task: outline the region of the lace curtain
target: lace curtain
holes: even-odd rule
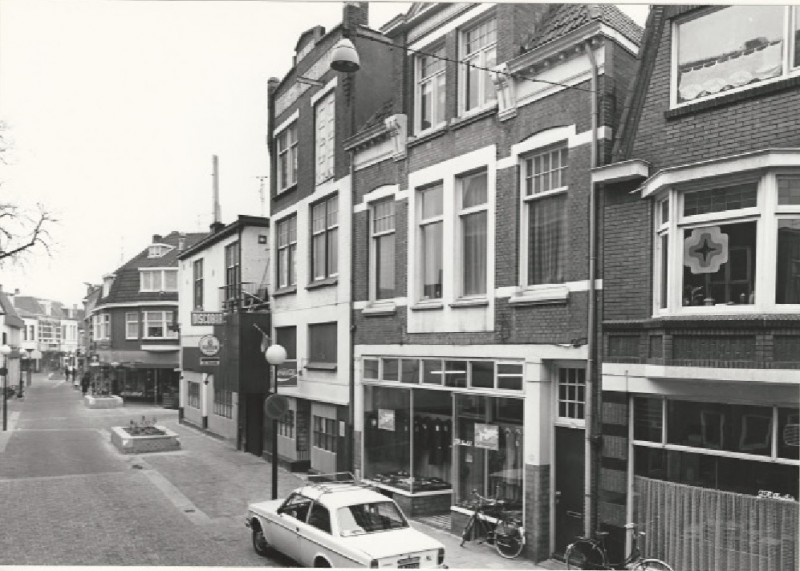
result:
[[[634,480],[635,498],[635,520],[645,532],[643,551],[647,557],[659,557],[678,571],[781,571],[798,568],[800,561],[798,550],[798,502],[765,498],[656,480],[637,476]]]

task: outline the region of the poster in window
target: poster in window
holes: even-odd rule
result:
[[[475,447],[482,448],[495,451],[499,449],[499,427],[494,425],[475,423],[474,442]]]
[[[684,265],[690,268],[692,274],[699,274],[716,273],[722,265],[728,262],[729,253],[728,244],[728,235],[721,232],[718,226],[698,228],[693,229],[691,235],[684,240]]]
[[[395,410],[391,409],[378,409],[378,428],[382,430],[395,431]]]

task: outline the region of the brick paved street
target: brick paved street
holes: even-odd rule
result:
[[[279,558],[267,560],[254,554],[242,517],[249,502],[269,498],[271,466],[262,459],[236,450],[230,445],[177,422],[177,412],[146,405],[126,405],[123,409],[89,410],[82,405],[80,393],[59,379],[48,379],[43,375],[36,377],[24,400],[9,401],[10,432],[0,437],[0,501],[3,515],[0,521],[0,565],[116,565],[289,566],[292,562]],[[156,416],[159,422],[179,434],[182,446],[179,451],[133,456],[120,455],[109,442],[109,428],[142,417]],[[525,560],[506,561],[485,545],[458,546],[458,537],[415,521],[414,526],[445,543],[448,563],[452,568],[542,569]],[[279,491],[283,496],[301,482],[299,476],[280,470]]]

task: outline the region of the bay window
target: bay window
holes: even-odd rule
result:
[[[675,24],[673,35],[675,39],[673,70],[675,90],[672,104],[682,104],[714,97],[729,91],[740,91],[763,83],[797,74],[800,69],[800,54],[797,37],[800,29],[800,11],[797,7],[773,5],[741,5],[725,7],[691,15]],[[725,30],[724,35],[717,34],[717,30]]]
[[[277,278],[279,288],[290,287],[296,285],[296,251],[297,247],[296,228],[296,216],[292,216],[278,222],[276,230],[277,234]]]
[[[298,151],[297,144],[297,124],[294,123],[277,135],[277,141],[278,163],[277,168],[278,182],[277,186],[279,191],[284,190],[296,184],[297,180]]]
[[[487,175],[486,170],[478,173],[459,178],[460,204],[459,216],[462,247],[461,257],[462,275],[461,291],[465,296],[486,294],[487,288]]]
[[[416,59],[417,84],[416,89],[416,131],[424,131],[444,123],[445,115],[445,48],[442,46],[437,48],[426,50],[430,54],[420,54]]]
[[[338,196],[334,195],[312,206],[311,212],[312,224],[312,246],[311,250],[312,264],[311,262],[313,280],[319,280],[337,275],[338,271]]]
[[[422,300],[442,299],[443,277],[443,185],[440,183],[419,191],[420,205],[420,213],[419,226],[421,242],[420,253],[420,274],[422,278]]]
[[[788,310],[787,306],[800,304],[800,202],[796,196],[800,183],[800,174],[768,173],[764,175],[743,175],[733,178],[699,182],[680,189],[671,188],[658,198],[655,207],[656,236],[654,262],[654,312],[659,313],[696,313],[765,310]]]
[[[169,329],[173,322],[173,311],[143,311],[144,320],[144,338],[149,339],[156,339],[177,338],[179,332]]]
[[[395,295],[395,199],[391,197],[375,203],[371,206],[371,229],[372,241],[371,284],[372,298],[377,300],[384,299],[392,299]]]
[[[491,18],[466,29],[461,33],[460,56],[461,66],[460,83],[460,107],[463,113],[488,105],[496,100],[496,94],[489,70],[496,64],[496,18]]]

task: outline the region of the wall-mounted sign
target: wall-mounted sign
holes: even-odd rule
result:
[[[378,409],[378,428],[384,430],[395,431],[395,411],[392,409]]]
[[[492,450],[499,450],[499,427],[494,425],[475,423],[474,439],[476,448],[482,448]]]
[[[297,386],[298,382],[298,372],[296,368],[296,361],[287,362],[277,368],[277,382],[279,387],[288,387]]]
[[[225,314],[221,312],[192,311],[191,314],[191,325],[195,326],[200,325],[216,325],[225,323]]]
[[[198,347],[203,355],[211,357],[215,356],[219,353],[220,347],[220,341],[216,336],[212,335],[205,335],[199,339]]]
[[[200,357],[199,362],[200,366],[219,366],[221,360],[217,357]]]

